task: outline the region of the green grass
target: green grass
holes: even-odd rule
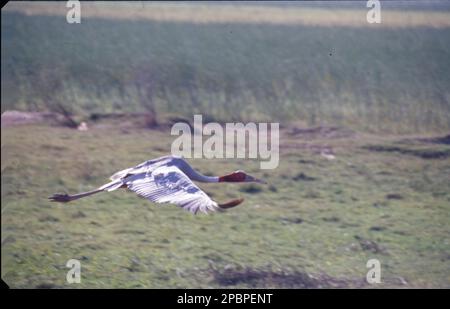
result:
[[[172,205],[156,205],[123,191],[103,194],[68,204],[49,203],[47,196],[65,190],[72,193],[93,188],[104,183],[110,174],[148,159],[169,153],[172,139],[166,130],[123,130],[117,127],[98,127],[86,132],[40,125],[1,128],[1,145],[2,277],[12,287],[102,288],[135,287],[155,288],[260,287],[373,287],[365,284],[367,259],[376,258],[381,262],[383,283],[377,287],[450,287],[449,261],[450,257],[450,189],[448,181],[450,162],[449,157],[427,158],[410,154],[418,149],[449,151],[449,145],[428,143],[421,140],[407,140],[400,136],[378,136],[359,134],[343,138],[328,138],[317,136],[305,144],[304,139],[286,134],[288,129],[282,131],[280,166],[274,170],[261,172],[256,161],[228,160],[189,160],[202,173],[219,174],[240,169],[266,179],[270,184],[253,186],[201,184],[202,188],[220,202],[240,196],[246,199],[243,205],[223,213],[194,216]],[[66,284],[66,262],[72,257],[82,262],[82,282],[78,285]],[[312,150],[325,146],[333,148],[337,159],[329,161]],[[391,149],[393,144],[409,152],[379,150]],[[400,277],[408,283],[402,285]]]
[[[437,138],[450,130],[450,50],[450,29],[445,17],[448,12],[416,11],[409,15],[385,8],[386,23],[379,27],[358,24],[357,10],[341,10],[342,18],[327,19],[331,9],[301,11],[311,18],[306,22],[291,15],[296,22],[283,24],[283,12],[277,10],[272,23],[266,21],[271,15],[269,6],[263,8],[265,22],[238,23],[244,16],[209,5],[205,24],[196,22],[191,10],[181,11],[158,22],[156,13],[134,19],[133,12],[113,10],[83,17],[81,25],[68,25],[63,14],[38,10],[30,15],[2,9],[1,110],[39,111],[56,110],[60,104],[78,120],[87,120],[90,131],[83,132],[54,125],[2,126],[1,134],[2,279],[15,288],[203,288],[216,287],[235,288],[258,287],[282,288],[359,287],[450,287],[450,182],[450,147],[447,138]],[[205,184],[200,186],[218,202],[244,196],[245,204],[224,213],[194,216],[172,205],[155,205],[123,190],[102,194],[64,205],[48,202],[47,196],[66,190],[70,193],[89,190],[103,184],[114,172],[169,153],[172,140],[167,124],[175,118],[192,120],[192,114],[201,113],[206,121],[279,121],[282,127],[279,168],[262,172],[256,160],[189,160],[204,174],[224,174],[239,168],[268,181],[269,185]],[[374,286],[365,283],[367,261],[373,257],[381,261],[383,284]],[[82,284],[66,284],[66,262],[74,257],[82,262]],[[144,130],[144,118],[126,114],[152,111],[161,126]],[[337,158],[331,161],[320,155],[321,150],[332,148]],[[222,13],[230,22],[214,23],[210,18]],[[304,130],[306,126],[335,126]]]
[[[80,25],[67,25],[64,16],[28,16],[15,12],[2,12],[2,112],[8,109],[31,110],[54,109],[55,104],[62,104],[74,113],[86,118],[94,113],[129,112],[154,110],[160,114],[176,114],[189,117],[199,112],[210,118],[222,121],[241,120],[301,121],[310,125],[326,124],[341,125],[369,132],[395,132],[400,133],[445,132],[450,129],[449,85],[450,81],[450,41],[449,28],[413,27],[361,27],[258,24],[200,24],[181,22],[86,17]]]

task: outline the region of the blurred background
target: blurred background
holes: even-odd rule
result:
[[[65,111],[84,117],[108,113],[152,112],[161,115],[169,113],[191,117],[193,113],[202,113],[211,120],[276,121],[304,121],[307,125],[336,124],[377,132],[411,133],[449,130],[449,104],[450,65],[449,58],[449,5],[445,2],[383,2],[382,24],[368,24],[366,2],[346,3],[319,2],[289,3],[153,3],[147,2],[125,3],[83,3],[81,24],[68,24],[65,19],[67,9],[63,3],[10,3],[3,9],[2,32],[2,112],[11,109],[30,111]]]
[[[152,288],[175,287],[283,287],[306,288],[341,287],[372,287],[365,280],[367,259],[377,258],[381,260],[384,287],[450,287],[450,185],[448,179],[450,172],[450,4],[445,1],[382,1],[380,24],[368,24],[366,1],[325,2],[81,2],[81,24],[68,24],[66,2],[9,2],[2,10],[1,28],[2,196],[2,277],[10,286],[22,288],[109,287]],[[205,122],[280,122],[280,168],[261,172],[257,160],[191,160],[194,166],[207,175],[243,169],[267,180],[271,185],[201,186],[216,200],[245,197],[245,204],[224,214],[194,217],[173,206],[158,207],[131,194],[115,193],[90,198],[69,206],[51,204],[45,199],[54,192],[88,190],[100,185],[116,171],[171,152],[170,126],[177,121],[193,122],[193,114],[202,114]],[[65,262],[74,257],[82,262],[82,284],[67,285]]]

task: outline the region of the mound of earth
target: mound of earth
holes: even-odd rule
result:
[[[42,123],[55,123],[61,120],[62,115],[56,113],[44,112],[24,112],[12,110],[10,111],[6,111],[1,114],[1,127],[5,127],[9,126],[25,124]]]
[[[339,127],[317,126],[319,127],[307,128],[303,128],[293,127],[288,134],[292,136],[300,137],[302,139],[307,140],[311,140],[319,138],[331,138],[331,139],[352,137],[356,134],[352,130],[345,128]]]

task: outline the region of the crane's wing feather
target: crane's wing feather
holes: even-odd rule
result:
[[[199,211],[206,213],[209,211],[214,211],[218,209],[217,203],[211,199],[208,195],[193,183],[180,169],[175,166],[160,166],[150,172],[135,174],[124,179],[124,182],[130,190],[134,191],[140,196],[157,203],[172,203],[182,207],[187,210],[196,213]]]
[[[141,163],[134,167],[128,168],[117,172],[109,178],[113,181],[119,179],[124,178],[128,175],[144,173],[148,172],[168,163],[176,158],[173,156],[164,156],[162,157],[146,161]]]

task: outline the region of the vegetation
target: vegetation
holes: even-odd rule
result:
[[[2,279],[15,288],[287,288],[359,287],[366,288],[450,288],[450,185],[447,178],[450,173],[450,39],[449,10],[433,11],[435,3],[425,4],[426,11],[384,10],[382,25],[367,25],[364,11],[355,9],[357,1],[342,10],[296,8],[288,19],[282,9],[292,4],[249,5],[238,12],[228,6],[206,5],[200,15],[187,4],[179,4],[176,10],[168,4],[120,4],[120,14],[114,4],[102,4],[101,9],[84,11],[81,24],[66,24],[64,4],[10,4],[2,10],[1,111],[21,110],[2,116],[1,147]],[[58,192],[76,193],[102,186],[114,172],[171,152],[170,123],[191,118],[194,113],[202,113],[204,121],[280,121],[280,166],[275,170],[261,171],[257,160],[190,160],[193,166],[209,176],[241,169],[268,181],[268,185],[204,184],[200,186],[218,202],[240,197],[246,198],[242,205],[222,213],[195,216],[172,205],[156,205],[123,190],[100,194],[68,204],[49,203],[47,197]],[[367,260],[374,258],[381,262],[382,284],[370,285],[366,282]],[[66,283],[67,261],[74,258],[81,261],[81,284]],[[79,130],[73,130],[82,120],[88,122]]]
[[[77,25],[67,24],[63,15],[25,15],[19,12],[2,12],[2,111],[9,109],[32,110],[54,110],[62,105],[76,115],[87,117],[94,113],[140,112],[144,111],[162,114],[170,113],[192,117],[193,113],[201,113],[210,119],[223,120],[244,120],[301,121],[309,125],[328,124],[341,125],[373,132],[444,132],[450,129],[450,94],[447,86],[450,82],[450,31],[448,27],[337,27],[295,24],[192,23],[131,19],[110,19],[91,16]]]
[[[157,205],[121,190],[92,197],[68,204],[49,203],[47,196],[66,190],[70,193],[91,189],[102,184],[116,171],[169,152],[172,139],[167,131],[142,129],[132,130],[104,124],[85,132],[65,128],[40,125],[8,127],[2,130],[2,196],[2,278],[13,287],[92,288],[144,287],[148,288],[267,287],[450,287],[448,265],[450,257],[449,228],[450,216],[449,157],[424,157],[410,154],[422,148],[439,152],[450,150],[450,145],[432,140],[398,136],[355,135],[342,138],[316,136],[305,145],[305,136],[292,136],[289,129],[283,129],[279,169],[261,172],[258,161],[228,160],[189,160],[195,167],[207,174],[221,174],[242,168],[250,173],[267,180],[270,185],[200,185],[217,201],[240,197],[246,198],[243,204],[224,213],[195,216],[172,205]],[[366,264],[369,258],[380,259],[383,284],[371,286],[366,283]],[[65,263],[72,258],[80,259],[82,267],[82,284],[67,284]],[[337,158],[330,161],[316,152],[322,147],[332,148]],[[409,152],[377,151],[394,145]]]

